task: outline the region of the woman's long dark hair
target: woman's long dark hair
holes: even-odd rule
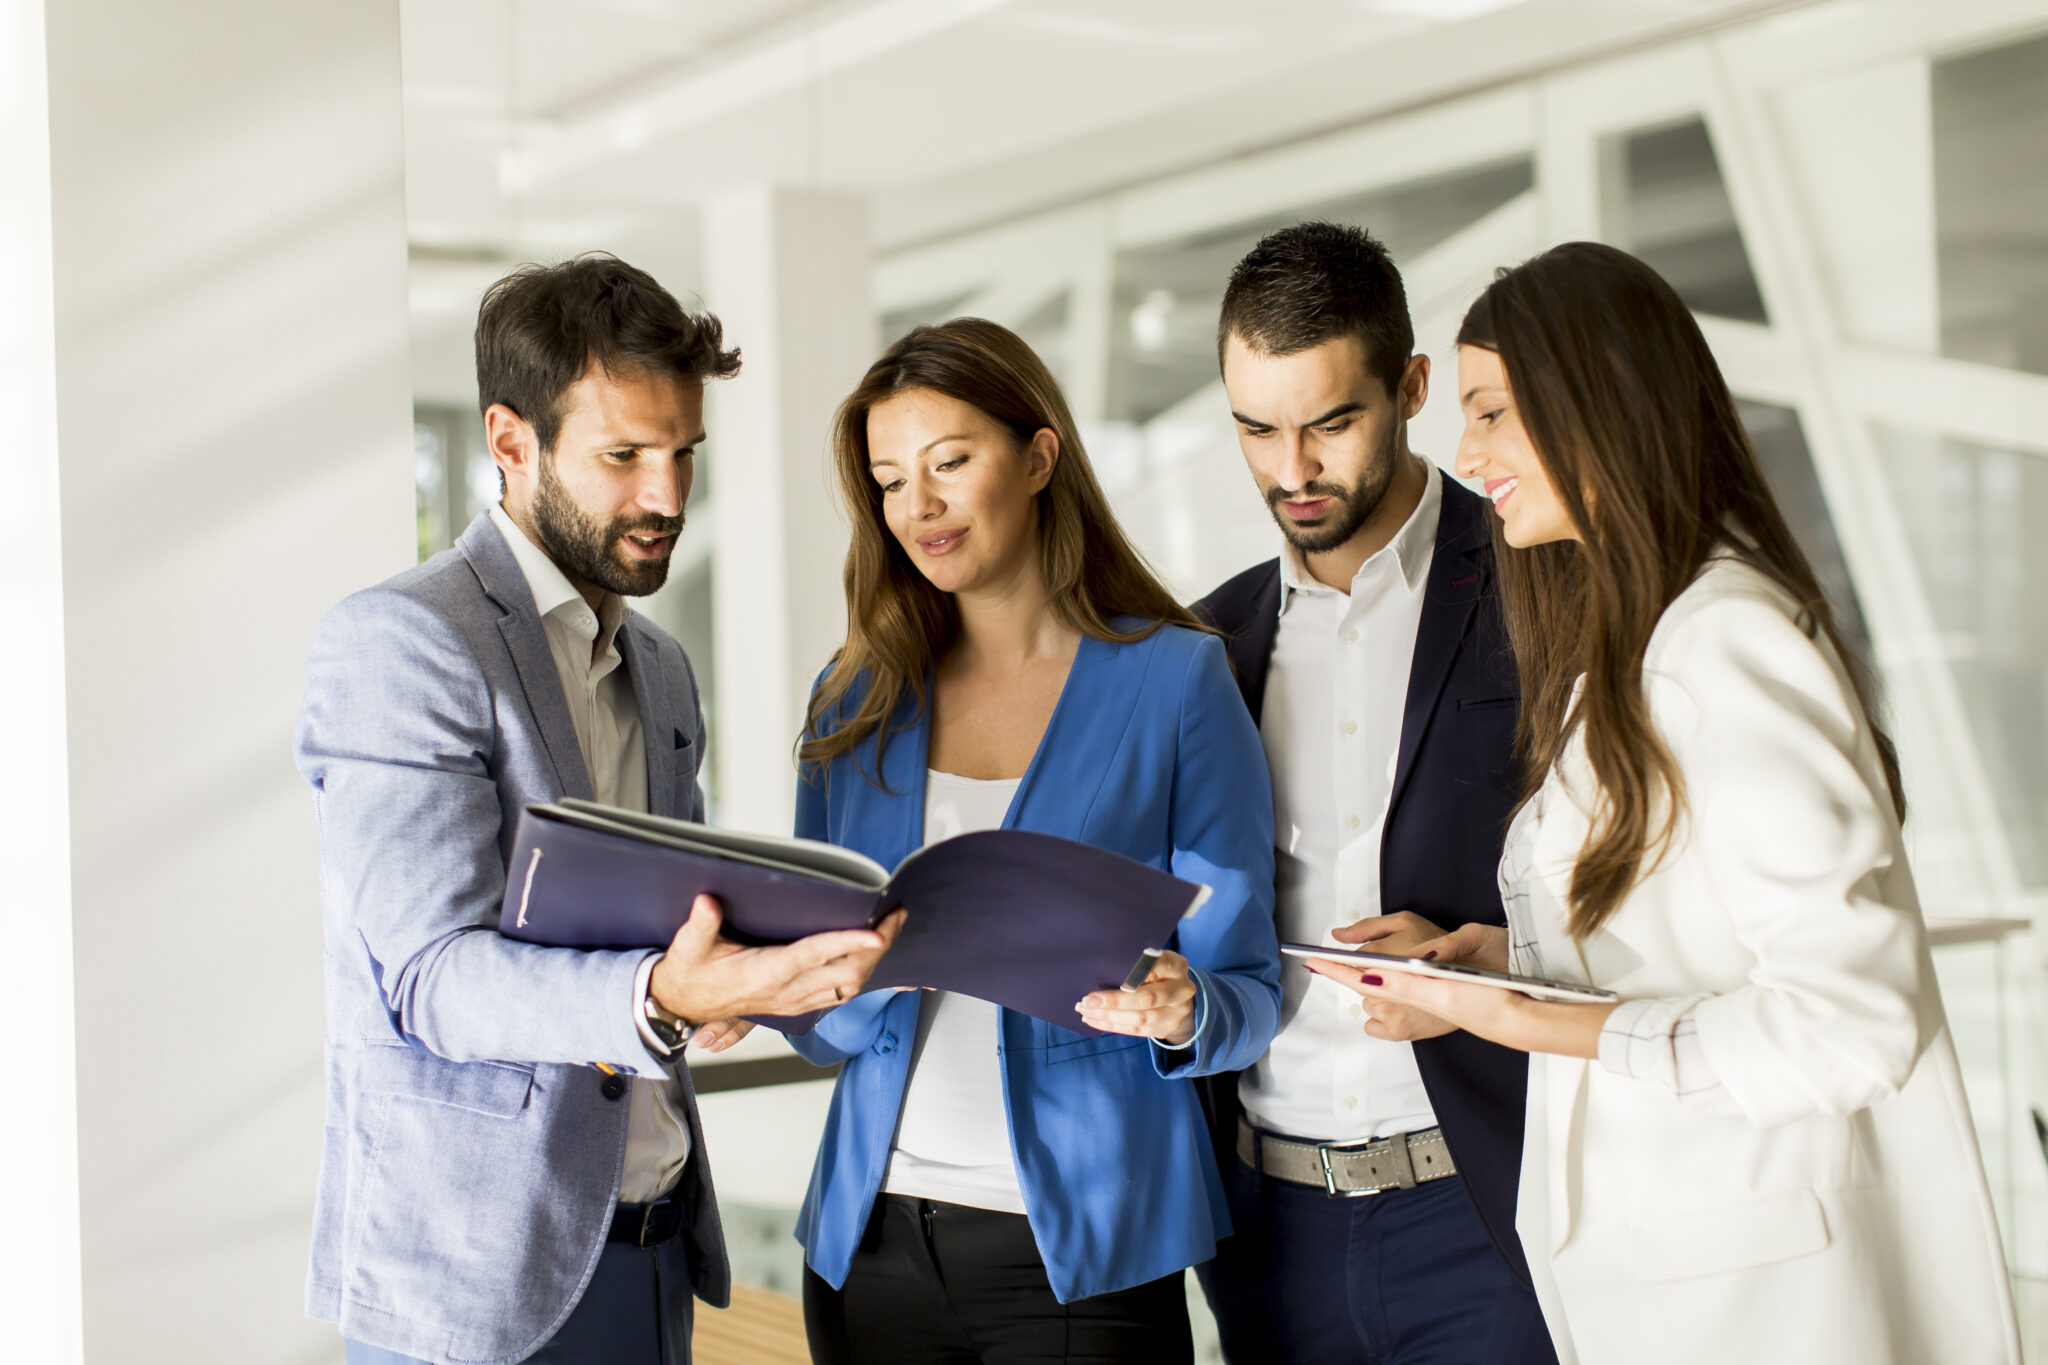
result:
[[[914,390],[932,391],[968,403],[1006,429],[1020,452],[1042,428],[1058,437],[1058,455],[1050,481],[1035,497],[1040,570],[1057,620],[1086,636],[1119,643],[1141,640],[1166,623],[1207,631],[1163,586],[1120,528],[1090,465],[1075,422],[1053,376],[1021,337],[998,324],[976,317],[915,328],[883,353],[835,413],[831,458],[852,531],[844,573],[848,637],[811,699],[798,762],[821,767],[874,737],[876,781],[891,718],[907,695],[924,708],[927,675],[958,636],[958,604],[917,569],[884,523],[881,489],[870,473],[867,425],[871,409],[892,396]],[[1127,633],[1111,624],[1119,616],[1138,617],[1142,624]],[[864,678],[848,714],[838,714]]]
[[[1581,734],[1598,789],[1591,830],[1574,866],[1569,892],[1571,933],[1582,940],[1601,928],[1669,847],[1685,804],[1681,774],[1652,722],[1641,676],[1645,652],[1660,616],[1715,552],[1732,552],[1782,587],[1800,606],[1802,622],[1841,656],[1875,737],[1895,809],[1903,820],[1906,805],[1895,748],[1876,720],[1869,670],[1843,638],[1819,583],[1770,492],[1729,391],[1691,312],[1671,287],[1640,260],[1606,245],[1581,242],[1561,245],[1499,275],[1470,308],[1456,341],[1499,354],[1522,425],[1581,539],[1518,549],[1506,544],[1496,518],[1494,540],[1504,611],[1524,690],[1516,741],[1526,802],[1574,735]],[[1587,679],[1575,707],[1571,689],[1580,672]]]

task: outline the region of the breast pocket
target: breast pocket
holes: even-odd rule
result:
[[[1458,699],[1458,709],[1462,712],[1516,707],[1520,700],[1519,695],[1509,694],[1505,695],[1477,696]]]

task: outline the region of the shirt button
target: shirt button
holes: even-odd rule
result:
[[[1348,1012],[1351,1017],[1356,1018],[1362,1017],[1364,1012],[1362,1003],[1354,1002],[1349,1007]]]
[[[629,1085],[623,1076],[616,1074],[605,1075],[600,1086],[604,1098],[610,1101],[618,1101],[626,1092]]]
[[[1359,631],[1355,628],[1346,630],[1345,639],[1347,643],[1356,643],[1359,639]]]
[[[1342,1102],[1343,1107],[1348,1111],[1355,1110],[1358,1106],[1358,1100],[1356,1096],[1344,1096]]]
[[[1357,829],[1361,823],[1360,817],[1354,814],[1346,817],[1345,823],[1347,828],[1352,829]]]
[[[1348,736],[1356,734],[1357,726],[1355,722],[1347,720],[1341,725],[1342,733]]]

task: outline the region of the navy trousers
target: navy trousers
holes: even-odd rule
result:
[[[1234,1232],[1197,1272],[1218,1323],[1226,1360],[1246,1365],[1555,1365],[1555,1353],[1532,1290],[1515,1275],[1490,1239],[1458,1176],[1359,1198],[1333,1197],[1317,1188],[1260,1176],[1239,1160],[1225,1176]]]
[[[687,1274],[679,1285],[673,1272],[664,1275],[657,1249],[644,1249],[625,1243],[607,1244],[589,1285],[561,1330],[525,1361],[527,1365],[687,1365],[693,1300]],[[351,1340],[346,1343],[346,1365],[427,1365],[415,1358]],[[682,1257],[670,1257],[670,1265],[681,1265]],[[665,1353],[664,1338],[671,1344]]]

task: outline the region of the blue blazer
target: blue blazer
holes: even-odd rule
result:
[[[1191,961],[1199,993],[1199,1029],[1191,1046],[1177,1051],[1123,1035],[1089,1036],[1004,1009],[998,1047],[1015,1161],[1028,1215],[1055,1294],[1063,1302],[1134,1286],[1206,1261],[1229,1226],[1225,1200],[1192,1077],[1247,1068],[1264,1052],[1280,1025],[1279,964],[1273,918],[1272,804],[1263,749],[1217,638],[1170,625],[1131,645],[1083,638],[1058,705],[1003,824],[1088,842],[1213,887],[1209,903],[1180,926],[1173,946]],[[877,991],[841,1005],[793,1045],[814,1063],[844,1062],[796,1232],[812,1269],[842,1287],[882,1182],[907,1082],[921,994]],[[906,704],[876,775],[872,744],[807,775],[799,793],[797,834],[832,841],[892,866],[922,844],[930,718]]]

